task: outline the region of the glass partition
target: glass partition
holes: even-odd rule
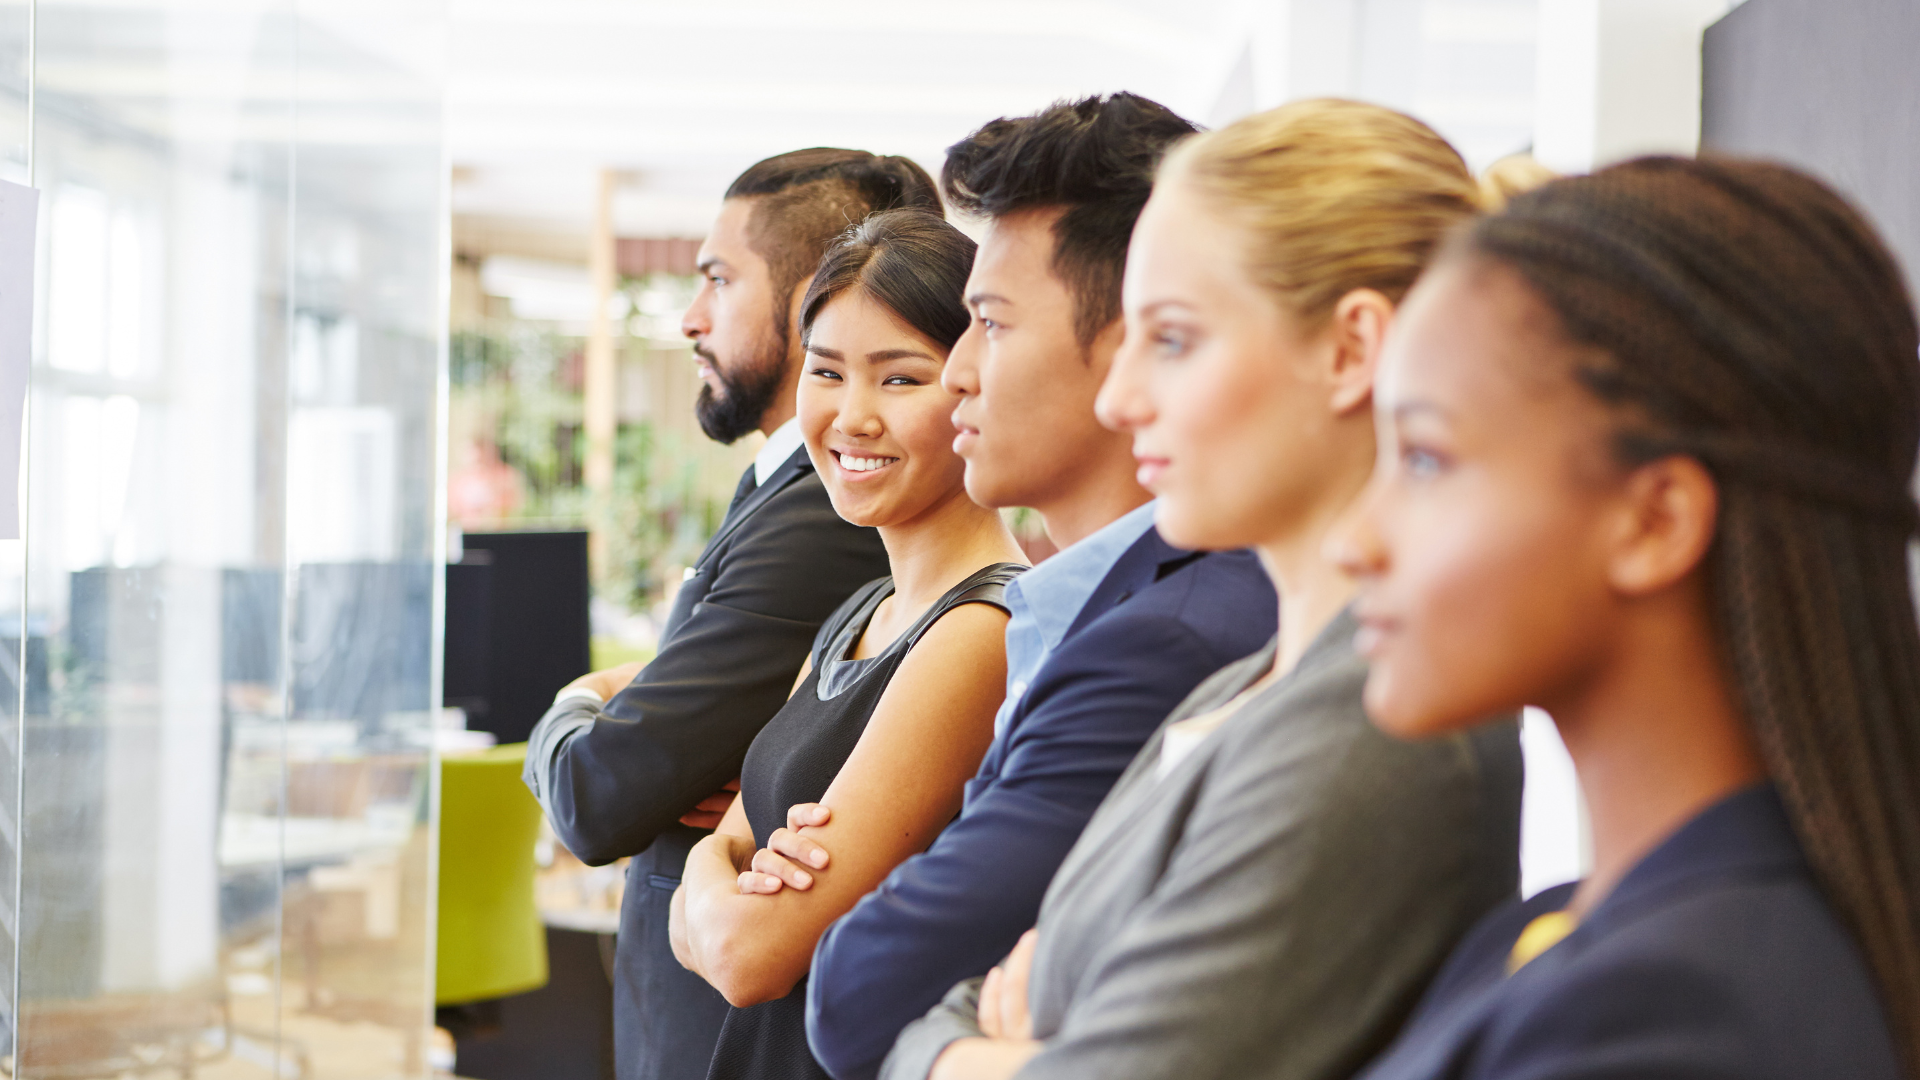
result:
[[[10,1070],[21,1077],[104,1077],[153,1071],[225,1076],[424,1076],[431,993],[432,726],[438,699],[439,418],[444,392],[444,215],[440,101],[444,11],[416,0],[298,4],[280,0],[39,0],[36,8],[0,6],[0,174],[38,187],[41,210],[27,461],[27,542],[0,547],[0,746],[0,810],[0,842],[0,905],[8,938]]]

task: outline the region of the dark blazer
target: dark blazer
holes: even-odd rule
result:
[[[604,709],[555,707],[532,733],[526,774],[562,842],[585,862],[597,865],[631,855],[614,971],[616,1072],[621,1080],[680,1080],[705,1074],[727,1007],[724,998],[673,958],[668,938],[668,905],[690,847],[708,832],[679,824],[677,818],[737,775],[752,739],[785,702],[819,625],[861,585],[887,573],[887,559],[876,530],[852,526],[838,516],[803,447],[757,488],[737,499],[675,599],[656,657]]]
[[[1763,784],[1733,795],[1702,813],[1642,860],[1572,933],[1508,977],[1508,956],[1522,929],[1537,916],[1565,907],[1574,886],[1564,886],[1494,912],[1461,944],[1398,1042],[1364,1073],[1365,1080],[1493,1080],[1573,1076],[1583,1080],[1899,1080],[1904,1076],[1863,958],[1814,883],[1774,788]]]
[[[1261,647],[1275,633],[1277,601],[1271,584],[1249,551],[1201,555],[1171,547],[1151,528],[1114,563],[1038,673],[967,787],[964,810],[927,851],[907,861],[827,932],[817,947],[808,986],[808,1034],[816,1059],[839,1080],[874,1077],[901,1029],[933,1007],[953,983],[988,971],[1035,921],[1047,884],[1107,792],[1165,717],[1208,675]]]

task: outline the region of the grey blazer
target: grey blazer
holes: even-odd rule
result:
[[[1162,778],[1156,777],[1165,727],[1150,739],[1097,812],[1052,881],[1038,918],[1040,941],[1028,992],[1035,1033],[1047,1045],[1018,1073],[1021,1078],[1324,1079],[1348,1077],[1388,1043],[1449,951],[1481,915],[1516,892],[1522,768],[1516,726],[1511,720],[1440,740],[1409,744],[1381,734],[1366,718],[1360,701],[1367,666],[1351,649],[1355,620],[1343,612],[1315,640],[1293,671],[1250,701]],[[977,980],[969,980],[902,1033],[882,1071],[883,1080],[922,1080],[948,1042],[977,1034]],[[1193,692],[1168,722],[1217,708],[1270,670],[1278,643],[1217,673]]]

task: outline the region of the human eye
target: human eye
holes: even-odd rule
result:
[[[711,272],[706,275],[708,281],[716,288],[722,287],[727,284],[727,280],[724,276]]]
[[[1403,469],[1411,476],[1417,479],[1430,479],[1443,474],[1451,463],[1442,453],[1414,444],[1403,444],[1399,455]]]
[[[809,369],[808,375],[835,381],[842,381],[842,376],[838,372],[828,368],[822,367],[816,367]]]
[[[901,375],[897,374],[888,377],[884,380],[882,385],[893,386],[917,386],[924,385],[922,381],[909,375]]]
[[[1161,359],[1177,359],[1186,355],[1191,349],[1193,335],[1183,328],[1167,326],[1158,328],[1150,333],[1149,342]]]

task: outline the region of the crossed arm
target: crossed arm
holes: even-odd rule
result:
[[[959,809],[963,789],[992,739],[992,719],[1005,690],[1004,612],[987,604],[968,604],[944,615],[901,662],[851,755],[820,801],[833,809],[831,823],[799,829],[815,832],[834,853],[832,867],[815,870],[809,889],[762,894],[743,881],[756,847],[742,804],[735,801],[715,833],[694,846],[672,905],[671,937],[676,956],[738,1008],[785,996],[808,970],[815,945],[824,930],[908,856],[925,848]]]

